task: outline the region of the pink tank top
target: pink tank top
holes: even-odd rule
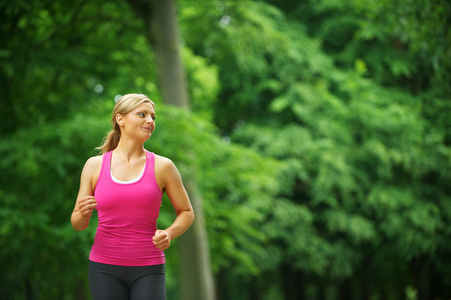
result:
[[[127,266],[144,266],[161,264],[165,263],[164,251],[160,250],[153,244],[152,239],[156,230],[156,226],[163,194],[156,181],[154,167],[156,154],[146,151],[146,161],[143,174],[138,180],[132,183],[119,183],[112,180],[110,167],[112,152],[104,153],[100,174],[93,194],[97,201],[98,226],[93,245],[89,257],[91,261],[108,264]]]

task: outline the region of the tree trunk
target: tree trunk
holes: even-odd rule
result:
[[[294,270],[290,265],[284,264],[282,268],[283,280],[283,287],[286,300],[299,300],[306,299],[306,294],[304,280],[303,275],[299,270]]]
[[[416,286],[418,292],[417,296],[418,300],[428,300],[432,299],[431,286],[431,268],[429,263],[423,258],[419,258],[416,262],[415,268]]]
[[[203,210],[201,206],[201,200],[197,193],[197,189],[196,182],[190,178],[184,182],[188,192],[196,215],[195,221],[189,230],[182,235],[179,239],[181,264],[182,292],[182,300],[212,300],[216,299],[215,294],[213,275],[211,269],[207,235],[203,214]]]
[[[339,293],[339,299],[342,300],[348,300],[352,299],[351,284],[350,279],[345,279],[340,286]],[[383,297],[382,299],[387,299]]]
[[[179,35],[174,0],[128,0],[137,15],[145,22],[146,30],[146,36],[150,43],[155,55],[159,86],[162,96],[163,101],[167,104],[189,108],[189,99],[187,91],[185,74],[179,51]]]
[[[147,37],[154,51],[155,55],[159,85],[164,103],[189,109],[189,101],[184,70],[179,51],[179,37],[174,0],[128,0],[137,15],[143,19],[147,27]],[[203,216],[203,211],[194,176],[183,179],[195,212],[195,220],[190,229],[179,238],[179,249],[181,261],[181,294],[183,300],[212,300],[216,299],[208,245],[207,233]]]

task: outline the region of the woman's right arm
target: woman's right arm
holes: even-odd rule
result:
[[[90,218],[95,207],[96,207],[97,203],[94,197],[94,191],[95,187],[100,171],[101,164],[102,160],[102,156],[99,156],[88,159],[83,169],[81,176],[79,192],[77,198],[74,209],[71,216],[71,222],[72,226],[75,230],[80,231],[84,230],[88,227]]]

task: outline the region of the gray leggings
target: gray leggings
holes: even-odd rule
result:
[[[105,264],[89,261],[89,283],[91,294],[93,300],[166,300],[165,272],[165,264],[158,265],[131,267]]]

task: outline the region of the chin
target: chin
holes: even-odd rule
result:
[[[141,136],[137,137],[137,139],[142,141],[143,143],[150,139],[151,138],[151,134],[149,133],[145,135],[139,135]]]

